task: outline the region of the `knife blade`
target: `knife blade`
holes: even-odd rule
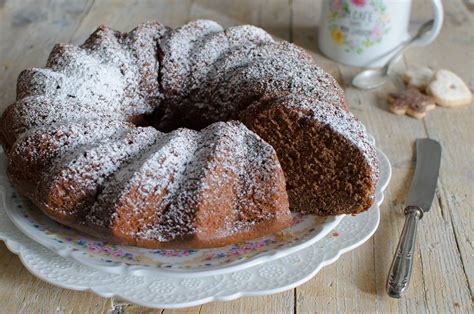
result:
[[[405,223],[389,273],[386,286],[388,295],[395,298],[401,298],[406,292],[409,284],[412,271],[413,258],[415,246],[417,223],[423,216],[425,212],[429,211],[435,194],[438,175],[440,166],[441,154],[441,147],[439,143],[430,139],[417,139],[416,144],[416,163],[414,176],[409,191],[404,212],[406,218]]]
[[[416,139],[416,163],[414,176],[409,190],[406,202],[406,206],[416,206],[421,208],[425,212],[429,211],[434,197],[441,159],[441,147],[438,142],[430,139]]]

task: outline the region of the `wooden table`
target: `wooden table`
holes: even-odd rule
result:
[[[392,163],[393,177],[385,195],[386,200],[381,208],[381,223],[376,235],[358,249],[344,255],[335,263],[323,269],[310,281],[295,289],[271,296],[242,298],[231,302],[213,303],[187,309],[187,312],[243,312],[247,313],[334,312],[472,312],[473,282],[474,130],[474,105],[470,105],[459,109],[438,108],[421,121],[388,113],[385,98],[387,93],[402,86],[396,76],[382,89],[371,92],[359,91],[350,86],[351,77],[358,70],[333,63],[319,55],[316,42],[316,29],[319,18],[320,1],[293,0],[255,1],[251,0],[229,1],[182,0],[178,1],[94,1],[0,0],[0,97],[1,111],[14,101],[16,77],[23,68],[43,66],[54,42],[80,43],[101,23],[126,32],[145,20],[155,19],[174,27],[198,18],[211,18],[225,26],[245,23],[257,25],[275,35],[293,42],[315,53],[323,66],[335,72],[344,87],[351,109],[363,122]],[[385,292],[386,275],[402,228],[404,218],[401,211],[414,168],[413,158],[414,140],[420,137],[430,137],[440,141],[444,150],[436,196],[431,212],[421,221],[411,285],[406,297],[400,300],[390,299]],[[105,299],[90,293],[65,290],[38,280],[25,269],[16,255],[10,253],[2,242],[0,246],[0,312],[11,313],[58,312],[145,312],[152,311],[115,299]],[[444,27],[436,42],[428,47],[407,51],[400,68],[416,64],[456,71],[474,90],[474,1],[446,0],[444,4],[446,12]],[[414,4],[414,22],[420,24],[432,15],[429,0],[416,0]]]

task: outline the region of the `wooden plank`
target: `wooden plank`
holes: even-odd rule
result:
[[[228,302],[216,302],[204,304],[201,309],[201,313],[292,313],[294,309],[293,289],[288,291],[268,296],[256,297],[246,297]]]
[[[0,66],[1,70],[0,81],[1,90],[0,97],[0,111],[15,100],[15,92],[16,78],[21,70],[34,66],[43,66],[54,43],[60,41],[68,41],[83,17],[89,10],[92,1],[33,1],[1,1],[0,6],[0,37],[2,41],[0,48]],[[106,312],[110,307],[110,301],[87,292],[77,292],[53,286],[34,277],[22,266],[20,260],[1,243],[0,248],[0,302],[3,311],[10,313],[21,312],[25,313],[48,312]]]
[[[246,298],[224,303],[213,303],[180,311],[165,312],[304,312],[467,312],[471,310],[473,277],[472,214],[474,174],[472,170],[474,154],[473,150],[474,136],[470,130],[474,115],[474,106],[458,109],[436,109],[422,122],[411,118],[395,116],[387,112],[385,99],[387,92],[400,88],[400,82],[396,80],[376,92],[362,92],[350,87],[351,76],[358,70],[337,65],[318,54],[316,28],[318,24],[320,1],[300,0],[255,2],[250,0],[236,1],[201,0],[161,1],[146,0],[135,3],[123,0],[111,1],[0,1],[0,68],[2,72],[0,76],[0,110],[14,100],[16,75],[24,68],[43,65],[53,44],[57,42],[81,43],[100,23],[126,32],[144,20],[157,19],[168,25],[177,26],[196,18],[211,18],[225,26],[248,23],[260,26],[280,37],[294,42],[315,53],[321,66],[337,76],[343,84],[351,110],[363,121],[393,164],[393,179],[385,194],[386,200],[381,209],[381,224],[374,238],[358,249],[344,256],[335,264],[323,269],[315,278],[297,289],[271,296]],[[399,301],[388,298],[385,293],[385,280],[403,223],[402,207],[413,172],[413,143],[415,138],[427,136],[438,139],[443,144],[443,161],[438,188],[438,196],[432,210],[421,223],[412,281],[407,297]],[[0,302],[8,312],[66,311],[89,312],[161,312],[120,301],[100,298],[86,292],[75,292],[55,287],[36,279],[21,266],[21,261],[0,244],[0,269],[6,269],[0,275]],[[474,54],[472,37],[473,13],[469,2],[445,1],[446,19],[443,31],[433,46],[408,51],[404,60],[406,65],[418,64],[450,69],[458,73],[474,89]],[[430,0],[413,1],[414,22],[418,25],[431,16]]]
[[[90,9],[91,1],[76,1],[72,4],[68,1],[42,1],[26,0],[24,1],[6,1],[0,9],[0,36],[2,42],[0,49],[2,75],[0,77],[0,86],[2,86],[2,93],[0,93],[0,104],[2,112],[15,98],[16,77],[23,69],[36,66],[44,66],[54,43],[59,42],[67,42],[78,26],[79,22]]]
[[[319,25],[321,1],[301,0],[291,0],[290,14],[291,30],[289,40],[297,45],[306,49],[313,57],[317,65],[321,67],[333,76],[338,82],[342,83],[341,78],[337,64],[320,53],[317,42],[317,25]]]
[[[262,7],[262,4],[251,0],[231,1],[209,0],[197,0],[192,3],[190,10],[189,19],[211,19],[225,27],[249,23],[255,25],[259,25]]]
[[[423,262],[427,301],[440,311],[468,312],[472,307],[474,268],[473,257],[472,234],[474,217],[472,209],[474,202],[474,174],[472,165],[474,164],[474,146],[467,143],[474,143],[474,134],[469,131],[474,121],[474,108],[472,104],[462,108],[438,108],[425,119],[425,127],[429,136],[440,141],[443,150],[435,212],[427,215],[423,222],[420,237],[421,254]],[[421,63],[434,69],[446,68],[453,71],[466,81],[474,91],[474,53],[472,37],[472,28],[474,24],[474,12],[467,10],[462,1],[450,1],[445,3],[446,21],[439,37],[429,48],[424,51],[414,49],[408,53],[406,59],[409,64]],[[445,55],[449,50],[449,58]]]
[[[171,7],[169,1],[158,1],[146,0],[136,3],[125,0],[118,0],[114,1],[96,1],[87,15],[82,19],[80,24],[71,40],[77,44],[83,42],[101,23],[115,29],[125,32],[129,31],[141,23],[151,20],[157,20],[164,24],[174,27],[184,24],[188,21],[191,4],[190,0],[175,1]]]
[[[21,264],[18,257],[12,253],[8,251],[3,242],[0,242],[0,303],[2,306],[1,313],[37,313],[41,312],[48,313],[58,312],[95,313],[106,312],[110,307],[110,300],[102,298],[90,292],[80,292],[69,290],[54,286],[36,278],[27,271]]]

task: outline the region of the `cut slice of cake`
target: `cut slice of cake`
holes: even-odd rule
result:
[[[375,185],[378,180],[379,170],[376,152],[360,122],[350,113],[338,107],[309,98],[295,95],[282,95],[282,96],[264,99],[253,104],[241,114],[241,119],[247,126],[275,148],[287,180],[287,189],[291,209],[321,215],[356,214],[368,209],[374,202]]]

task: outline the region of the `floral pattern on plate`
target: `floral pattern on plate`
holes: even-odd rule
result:
[[[128,273],[112,274],[57,255],[52,251],[29,239],[13,225],[6,215],[6,195],[7,187],[0,185],[0,226],[0,237],[11,251],[19,255],[22,262],[33,274],[41,279],[61,287],[82,291],[87,289],[103,297],[109,298],[114,296],[132,303],[155,308],[179,308],[193,306],[213,301],[227,301],[246,296],[266,295],[290,289],[311,279],[323,267],[335,262],[339,256],[359,246],[370,238],[377,228],[380,216],[379,206],[383,200],[383,192],[389,181],[391,174],[390,164],[384,155],[380,153],[381,169],[380,181],[377,188],[376,203],[370,210],[354,217],[350,216],[345,217],[333,232],[313,245],[285,257],[239,271],[195,278],[182,278],[153,273],[148,276],[138,277]]]
[[[10,197],[6,197],[13,205],[7,207],[16,209],[6,211],[14,223],[24,232],[32,238],[63,256],[71,255],[81,261],[92,260],[95,266],[107,266],[124,264],[130,266],[138,265],[151,268],[183,273],[205,271],[206,275],[210,271],[231,265],[240,266],[250,263],[255,266],[255,261],[263,255],[271,255],[285,249],[297,248],[309,241],[313,243],[327,234],[338,224],[342,217],[318,217],[313,215],[295,214],[292,225],[288,228],[278,233],[271,235],[218,248],[206,249],[149,249],[120,245],[98,240],[51,220],[27,200],[19,195],[10,184]],[[6,177],[0,177],[0,184],[6,185]]]
[[[160,250],[118,245],[98,240],[55,222],[43,214],[28,201],[19,196],[5,175],[0,175],[0,185],[3,189],[7,214],[14,224],[24,233],[37,242],[52,250],[61,256],[71,258],[85,265],[112,273],[127,273],[135,275],[158,274],[165,276],[200,277],[226,273],[244,269],[274,260],[296,252],[312,245],[331,232],[343,218],[343,216],[319,217],[312,215],[294,214],[293,225],[278,233],[268,236],[218,248],[189,250]],[[380,180],[376,195],[376,203],[380,203],[383,198],[383,190],[387,183]],[[5,154],[0,152],[0,173],[5,173]],[[383,153],[379,152],[379,160],[385,160]]]

